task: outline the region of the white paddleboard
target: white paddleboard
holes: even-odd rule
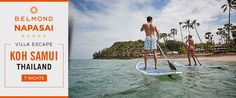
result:
[[[190,66],[185,64],[181,64],[176,62],[173,63],[177,66],[175,67],[194,67],[207,68],[218,68],[227,67],[229,65],[190,65]]]
[[[146,75],[155,76],[161,76],[165,75],[178,74],[183,73],[178,71],[173,71],[167,70],[160,68],[155,69],[154,66],[148,65],[147,66],[146,70],[144,70],[145,65],[144,62],[139,62],[138,64],[137,62],[136,69]]]

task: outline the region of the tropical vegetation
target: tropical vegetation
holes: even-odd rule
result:
[[[129,59],[143,57],[143,49],[144,41],[140,40],[136,40],[138,41],[131,41],[115,42],[111,47],[107,48],[105,48],[102,50],[94,53],[93,56],[94,59]],[[186,53],[185,44],[183,42],[174,40],[166,40],[166,42],[164,43],[159,43],[160,46],[164,52],[165,53],[166,53],[170,51],[178,51],[178,53],[183,54],[181,53]]]
[[[230,32],[231,18],[231,10],[234,9],[235,11],[236,7],[236,0],[227,0],[227,4],[224,4],[220,7],[224,10],[222,11],[225,12],[228,10],[228,15],[229,13],[228,18],[228,24],[227,25],[229,26],[226,26],[228,33],[228,40],[230,40]]]

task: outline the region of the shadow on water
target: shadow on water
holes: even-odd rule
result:
[[[101,95],[100,94],[101,98],[108,98],[113,97],[119,95],[128,95],[134,93],[138,92],[136,91],[138,90],[135,90],[139,88],[132,88],[134,89],[130,89],[125,91],[114,93],[107,94]]]
[[[160,81],[170,82],[174,82],[181,81],[183,78],[178,74],[172,74],[170,75],[156,76],[148,76],[144,75],[143,82],[144,85],[150,85],[152,82],[151,78],[150,80],[149,77],[154,78],[155,82],[156,80],[162,82]]]
[[[174,82],[182,80],[182,77],[180,75],[176,74],[174,74],[170,75],[160,76],[156,77],[158,80],[163,81]]]

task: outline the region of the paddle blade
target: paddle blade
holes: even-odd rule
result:
[[[174,63],[173,65],[169,60],[167,61],[171,70],[177,70],[175,66],[174,67]]]

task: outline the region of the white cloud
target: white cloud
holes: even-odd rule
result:
[[[225,1],[221,0],[222,1],[212,0],[171,0],[162,11],[161,15],[158,18],[158,23],[161,24],[159,27],[160,28],[162,32],[170,32],[168,31],[172,28],[179,28],[178,22],[182,21],[186,21],[188,19],[192,19],[190,20],[197,19],[200,24],[201,24],[198,28],[198,30],[202,39],[204,39],[204,36],[205,32],[212,31],[218,25],[216,24],[211,24],[212,21],[216,21],[217,20],[216,16],[223,14],[222,13],[221,5],[224,4]],[[191,32],[194,36],[195,40],[199,42],[199,40],[196,35],[194,30],[191,30]],[[184,30],[183,29],[185,35],[187,35],[186,31]],[[176,37],[180,39],[180,36]]]
[[[184,21],[188,19],[197,19],[201,24],[199,27],[199,31],[201,34],[202,39],[204,39],[204,33],[210,31],[216,31],[216,28],[220,26],[219,24],[213,24],[212,21],[216,21],[218,15],[223,15],[221,5],[226,2],[223,0],[169,0],[167,5],[161,9],[157,9],[150,4],[156,0],[118,0],[110,1],[98,0],[94,0],[95,4],[99,4],[106,7],[105,9],[99,10],[89,10],[82,12],[76,9],[72,3],[70,6],[70,14],[73,19],[74,29],[73,27],[71,58],[92,58],[92,53],[93,53],[107,47],[111,46],[114,42],[121,41],[133,40],[144,39],[145,36],[143,32],[141,34],[140,29],[141,25],[146,21],[146,16],[150,15],[154,17],[154,22],[158,27],[161,32],[166,32],[168,33],[171,28],[175,28],[179,29],[178,21]],[[194,37],[198,41],[197,37],[195,34],[194,30],[192,30]],[[180,40],[180,36],[176,37]],[[188,33],[184,33],[185,35]]]

